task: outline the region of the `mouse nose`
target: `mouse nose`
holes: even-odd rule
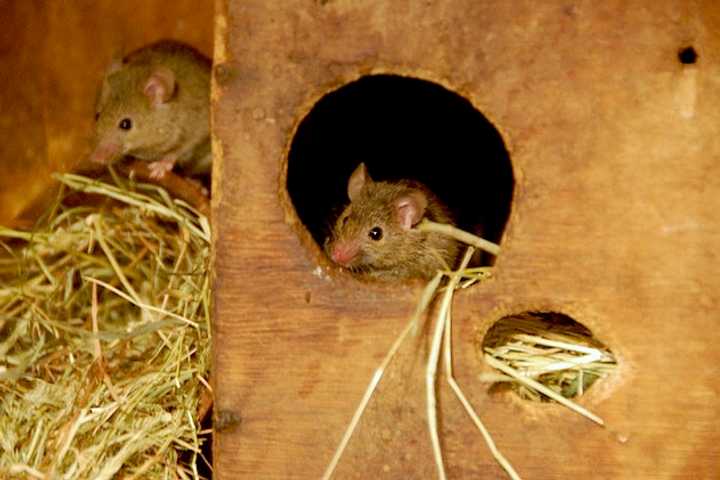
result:
[[[353,244],[338,244],[333,247],[330,255],[332,260],[339,265],[346,266],[353,261],[357,254],[359,250],[358,246]]]
[[[107,164],[111,162],[114,158],[120,154],[121,150],[121,145],[116,142],[102,142],[97,145],[95,149],[90,156],[90,160],[94,163]]]

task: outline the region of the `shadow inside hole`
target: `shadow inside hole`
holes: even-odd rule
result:
[[[526,312],[520,314],[503,317],[490,328],[480,343],[482,355],[488,355],[554,391],[563,397],[572,399],[583,395],[596,381],[609,375],[618,366],[613,353],[607,346],[595,338],[590,330],[567,315],[554,312]],[[490,385],[489,393],[511,391],[526,400],[546,402],[551,400],[548,396],[508,376],[503,378],[492,372],[484,380],[495,382]]]
[[[509,156],[499,132],[469,101],[437,84],[423,80],[392,75],[376,75],[364,77],[324,96],[301,122],[290,148],[288,162],[287,188],[298,215],[318,244],[322,246],[335,220],[349,200],[346,191],[348,179],[355,168],[364,161],[373,180],[414,179],[427,185],[452,211],[460,227],[498,243],[509,215],[514,183]]]
[[[691,64],[695,64],[697,60],[698,55],[694,48],[692,46],[681,49],[678,53],[678,58],[681,63],[686,65]]]

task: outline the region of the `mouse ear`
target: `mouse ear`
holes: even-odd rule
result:
[[[424,217],[428,202],[426,195],[422,192],[418,190],[414,190],[401,196],[395,201],[395,205],[398,221],[401,227],[408,230],[419,223]]]
[[[176,83],[174,73],[169,68],[160,66],[154,69],[146,81],[143,88],[143,92],[148,98],[152,106],[155,107],[167,102],[172,96],[175,90]]]
[[[361,163],[354,171],[350,177],[348,183],[347,190],[348,198],[352,201],[356,198],[365,187],[373,182],[364,163]]]
[[[97,94],[95,103],[97,112],[99,111],[101,106],[106,102],[109,96],[111,88],[110,86],[109,77],[120,70],[123,65],[122,59],[115,56],[106,70],[101,87]]]

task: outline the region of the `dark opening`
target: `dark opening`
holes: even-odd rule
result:
[[[695,64],[697,60],[698,54],[692,46],[690,46],[679,50],[678,55],[679,61],[683,64]]]
[[[547,395],[509,375],[496,366],[496,362],[511,368],[523,376],[536,381],[565,398],[575,398],[581,396],[598,380],[609,375],[615,370],[617,363],[612,351],[595,337],[588,328],[566,315],[554,312],[527,312],[519,314],[506,316],[497,321],[478,344],[486,362],[498,369],[502,375],[499,379],[496,374],[485,375],[487,381],[493,382],[490,392],[512,391],[524,399],[545,402],[552,401]]]
[[[392,75],[375,75],[364,77],[324,96],[301,122],[291,145],[288,162],[287,187],[298,216],[321,247],[342,207],[348,203],[346,188],[351,173],[361,162],[365,163],[374,180],[412,179],[424,183],[452,210],[460,227],[499,243],[509,215],[514,183],[509,156],[499,132],[469,101],[437,84],[423,80]]]

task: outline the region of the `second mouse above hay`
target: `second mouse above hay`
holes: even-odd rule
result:
[[[440,223],[453,224],[452,217],[447,207],[423,184],[409,180],[389,182],[372,180],[364,164],[360,164],[352,174],[348,182],[347,191],[350,203],[338,218],[325,244],[326,253],[334,263],[352,272],[378,279],[390,280],[433,277],[438,270],[455,267],[460,247],[457,241],[443,234],[420,231],[414,227],[424,219]]]
[[[177,165],[184,175],[209,175],[211,165],[211,153],[209,133],[209,106],[211,61],[193,48],[177,41],[164,40],[132,52],[123,59],[112,64],[105,76],[96,109],[96,138],[91,160],[96,163],[109,164],[128,156],[147,161],[153,178],[161,178]]]

